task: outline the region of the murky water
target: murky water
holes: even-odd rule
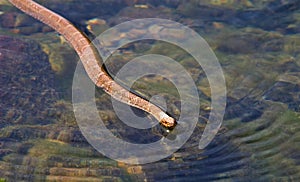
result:
[[[117,75],[121,68],[134,58],[148,54],[157,54],[169,57],[181,64],[195,83],[199,95],[200,105],[200,113],[195,130],[186,143],[169,157],[152,163],[137,165],[126,164],[109,159],[94,149],[83,136],[74,117],[72,102],[72,80],[78,58],[70,46],[50,28],[18,11],[5,1],[0,1],[0,76],[0,181],[172,181],[300,181],[300,175],[300,55],[300,2],[291,0],[283,1],[278,0],[270,1],[154,1],[105,1],[74,1],[62,2],[56,1],[37,1],[61,14],[72,22],[92,39],[105,30],[126,21],[138,18],[165,18],[181,23],[191,28],[205,39],[216,55],[223,70],[226,81],[227,97],[227,105],[222,125],[212,142],[203,150],[198,149],[199,140],[207,121],[211,108],[211,91],[205,72],[192,56],[177,46],[162,41],[146,40],[132,43],[121,48],[108,59],[106,66],[111,75]],[[156,141],[162,138],[163,132],[159,127],[141,130],[128,127],[116,116],[109,96],[100,90],[96,90],[96,104],[100,115],[105,124],[115,136],[130,142],[143,144]],[[148,75],[136,81],[131,90],[148,99],[154,96],[160,96],[152,101],[166,109],[175,119],[180,116],[181,103],[176,86],[162,76]],[[154,119],[139,110],[132,109],[139,116],[143,116],[147,121],[155,123]],[[119,37],[107,37],[115,44],[123,44]],[[182,35],[176,33],[176,29],[169,35],[180,39]],[[173,75],[162,68],[162,74]],[[119,81],[126,86],[128,80],[124,79]],[[156,31],[158,27],[150,26],[151,31]]]

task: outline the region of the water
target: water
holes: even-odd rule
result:
[[[153,17],[170,19],[181,23],[193,29],[205,39],[215,53],[222,67],[226,81],[227,97],[227,105],[222,125],[213,141],[203,150],[198,149],[199,140],[207,121],[210,111],[211,93],[204,70],[191,56],[178,47],[159,41],[140,41],[123,47],[112,55],[107,63],[108,71],[115,76],[119,69],[133,58],[147,54],[158,54],[170,57],[179,62],[191,76],[198,90],[201,107],[198,123],[190,139],[177,151],[167,158],[148,164],[132,165],[114,161],[104,156],[93,148],[82,135],[74,117],[71,99],[73,74],[78,59],[70,46],[58,35],[46,26],[24,15],[4,2],[0,2],[0,9],[3,13],[0,17],[0,58],[1,62],[0,147],[0,181],[40,181],[44,180],[93,181],[248,181],[299,181],[300,175],[300,129],[299,125],[300,83],[299,79],[300,73],[299,51],[300,45],[299,29],[300,25],[300,7],[298,1],[200,1],[183,2],[179,1],[146,2],[124,1],[78,1],[62,2],[58,1],[42,2],[46,6],[60,13],[89,35],[91,39],[108,28],[130,19]],[[105,124],[116,136],[134,143],[144,143],[158,141],[164,133],[157,127],[141,131],[124,125],[115,115],[109,96],[97,89],[96,94],[96,102],[99,113]],[[148,99],[157,94],[167,102],[154,101],[178,119],[180,115],[181,101],[173,83],[160,76],[151,75],[137,80],[132,89],[137,93]],[[152,123],[154,119],[138,110],[133,111]],[[118,37],[110,37],[116,44],[120,43]],[[121,80],[122,84],[126,85],[126,80]]]

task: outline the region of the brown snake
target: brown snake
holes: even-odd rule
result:
[[[157,119],[161,125],[169,129],[173,129],[177,123],[174,118],[171,117],[167,114],[161,109],[155,105],[144,99],[132,93],[125,89],[113,80],[104,70],[99,64],[98,61],[100,59],[89,39],[82,33],[72,24],[67,20],[61,16],[54,12],[46,8],[31,0],[9,0],[13,5],[27,14],[39,20],[52,28],[63,36],[75,50],[79,56],[88,75],[95,85],[101,88],[107,93],[117,100],[142,110],[149,113]]]

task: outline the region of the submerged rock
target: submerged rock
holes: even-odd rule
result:
[[[282,35],[278,33],[274,33],[261,30],[261,29],[246,28],[241,31],[238,31],[234,32],[227,34],[229,33],[222,34],[219,45],[217,46],[217,50],[231,54],[248,54],[264,52],[278,52],[283,50],[284,48],[284,40]]]
[[[295,65],[293,65],[293,70],[284,74],[281,75],[274,84],[274,85],[267,90],[265,92],[263,96],[264,99],[270,101],[283,103],[287,105],[289,109],[298,112],[300,111],[300,92],[299,71],[299,66]]]

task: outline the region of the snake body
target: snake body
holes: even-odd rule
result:
[[[103,89],[107,93],[117,100],[132,106],[138,108],[151,114],[154,118],[158,120],[160,124],[168,129],[173,129],[176,125],[175,119],[171,117],[167,114],[160,108],[146,100],[132,93],[125,89],[113,80],[105,71],[103,67],[99,65],[98,61],[100,59],[89,39],[71,23],[63,17],[39,4],[31,0],[9,0],[13,5],[25,13],[42,22],[51,27],[65,38],[69,43],[75,50],[80,58],[87,73],[89,77],[93,82],[97,86]]]

